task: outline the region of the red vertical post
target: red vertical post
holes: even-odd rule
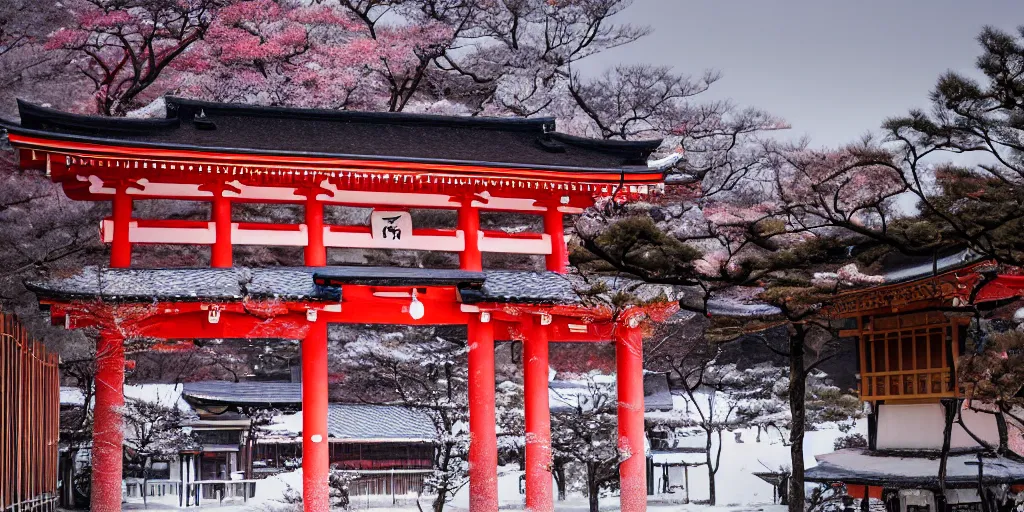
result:
[[[559,273],[566,273],[568,265],[568,255],[564,232],[564,226],[563,215],[558,209],[557,205],[549,205],[544,214],[544,232],[550,236],[552,252],[546,256],[546,266],[547,270]]]
[[[646,467],[644,418],[643,359],[642,331],[638,328],[620,324],[616,331],[616,348],[619,451],[629,457],[619,464],[620,482],[620,511],[625,512],[642,512],[646,510],[647,502]]]
[[[229,268],[233,266],[232,243],[232,231],[231,200],[223,195],[223,191],[218,191],[213,199],[211,215],[215,229],[215,241],[211,249],[211,266],[215,268]]]
[[[310,266],[326,266],[326,251],[323,239],[323,205],[317,198],[317,191],[313,190],[309,192],[305,207],[305,221],[308,239],[304,254],[305,258],[305,265]]]
[[[547,322],[542,317],[533,319],[532,323],[527,330],[527,337],[524,343],[524,397],[526,446],[525,450],[526,474],[526,510],[530,512],[549,512],[553,510],[553,490],[551,468],[551,447],[549,393],[549,342]]]
[[[111,247],[110,267],[117,268],[127,268],[131,266],[131,254],[130,227],[132,212],[132,199],[127,193],[126,186],[118,185],[112,202],[113,232]]]
[[[303,512],[328,512],[329,508],[329,455],[327,431],[328,403],[327,324],[323,319],[311,324],[306,336],[301,345],[303,446]]]
[[[465,247],[462,253],[460,253],[460,269],[470,271],[478,271],[482,270],[482,258],[479,246],[479,211],[477,207],[472,206],[472,198],[467,198],[459,209],[458,214],[458,227],[463,233],[465,243]]]
[[[486,319],[477,317],[469,320],[467,337],[469,342],[468,367],[469,377],[469,420],[470,436],[469,459],[470,512],[496,512],[498,508],[497,481],[497,455],[495,397],[495,356],[493,324]]]
[[[123,339],[118,333],[102,332],[99,337],[96,350],[97,368],[95,383],[94,425],[92,456],[92,477],[90,509],[94,512],[119,512],[121,508],[122,458],[123,430],[121,409],[124,404],[123,386],[125,361]]]

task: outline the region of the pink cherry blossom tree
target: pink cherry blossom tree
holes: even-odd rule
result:
[[[104,115],[121,115],[139,106],[148,99],[146,92],[163,77],[168,66],[203,36],[217,12],[229,0],[70,0],[65,6],[74,20],[53,33],[45,45],[48,50],[69,52],[68,66],[84,76],[93,86],[94,111]]]

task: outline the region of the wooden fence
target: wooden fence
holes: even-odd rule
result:
[[[13,314],[0,314],[0,510],[13,512],[53,510],[56,506],[59,411],[59,381],[57,356],[46,351],[42,344],[32,339]]]

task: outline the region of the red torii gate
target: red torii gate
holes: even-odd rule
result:
[[[328,510],[327,377],[327,324],[364,323],[415,325],[467,324],[469,345],[470,467],[471,510],[497,511],[497,459],[494,394],[494,339],[524,339],[527,509],[537,511],[553,510],[548,385],[548,343],[563,341],[615,342],[618,374],[621,500],[625,512],[646,509],[642,357],[642,324],[672,311],[672,304],[618,311],[580,304],[563,276],[567,263],[563,215],[579,213],[601,197],[624,201],[656,192],[663,180],[663,170],[646,168],[646,160],[659,142],[611,142],[576,138],[555,132],[553,120],[485,119],[247,107],[168,98],[167,119],[135,120],[76,116],[19,102],[22,124],[6,126],[23,168],[44,169],[74,199],[112,202],[114,214],[101,225],[101,237],[111,244],[110,266],[31,285],[54,318],[71,328],[98,328],[92,511],[120,511],[124,340],[137,337],[177,340],[212,338],[302,338],[304,509],[319,512]],[[327,247],[388,248],[458,252],[460,271],[327,266]],[[133,244],[210,244],[210,269],[130,269]],[[303,246],[305,268],[232,269],[232,247],[239,244]],[[132,218],[133,200],[174,199],[211,202],[211,221],[184,221]],[[242,223],[230,218],[233,202],[303,204],[306,222],[296,225]],[[541,214],[545,232],[512,234],[480,229],[480,210]],[[547,272],[482,271],[484,251],[545,255]],[[369,226],[333,226],[324,224],[324,205],[374,207]],[[457,229],[414,229],[409,208],[440,208],[458,211]]]

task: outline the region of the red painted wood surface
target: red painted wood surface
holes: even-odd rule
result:
[[[642,359],[643,347],[642,333],[639,328],[620,325],[616,333],[616,349],[618,408],[618,425],[620,461],[628,453],[628,457],[619,464],[620,486],[620,509],[624,512],[642,512],[646,510],[647,500],[644,413],[643,363]]]
[[[533,512],[549,512],[554,510],[553,497],[553,482],[551,470],[551,451],[549,381],[549,350],[548,327],[540,324],[540,317],[529,319],[523,357],[524,375],[525,442],[526,510]]]
[[[123,392],[125,367],[124,338],[120,331],[113,330],[104,330],[98,337],[96,350],[97,370],[95,378],[95,393],[92,462],[92,477],[90,503],[90,509],[94,512],[119,512],[121,508],[122,461],[123,457],[123,422],[122,411],[125,402]]]
[[[568,253],[564,235],[564,225],[563,214],[556,209],[558,208],[551,207],[544,214],[544,230],[551,238],[552,252],[546,256],[546,266],[547,270],[559,273],[566,273],[568,268]]]
[[[131,266],[131,244],[129,238],[129,233],[132,211],[132,199],[125,191],[124,187],[119,187],[112,202],[113,218],[113,241],[111,245],[111,253],[110,266],[116,268],[127,268]]]
[[[314,194],[311,192],[305,206],[305,223],[307,227],[307,231],[308,241],[304,251],[305,265],[310,266],[322,266],[326,265],[326,251],[323,239],[323,218],[324,214],[323,205],[320,201],[316,200]]]
[[[231,234],[231,201],[219,192],[213,201],[211,212],[211,216],[215,226],[216,239],[211,249],[211,267],[220,268],[231,268],[233,261],[233,256]]]
[[[495,364],[494,327],[492,322],[482,322],[478,316],[470,321],[467,331],[467,337],[469,346],[468,361],[468,387],[470,442],[469,450],[470,508],[473,512],[497,512],[498,508],[496,419],[495,402]]]
[[[303,460],[303,512],[329,512],[329,500],[328,477],[329,473],[328,416],[328,333],[327,322],[317,321],[312,323],[301,346],[303,435],[302,436]]]
[[[470,201],[467,200],[463,206],[458,210],[458,228],[464,232],[465,248],[459,257],[461,270],[474,271],[478,271],[482,270],[482,259],[481,252],[479,248],[479,239],[478,234],[480,222],[479,217],[479,211],[470,205]]]
[[[32,339],[13,315],[4,314],[0,316],[0,510],[28,510],[43,503],[56,503],[59,413],[59,380],[57,355],[48,352],[41,343]]]

